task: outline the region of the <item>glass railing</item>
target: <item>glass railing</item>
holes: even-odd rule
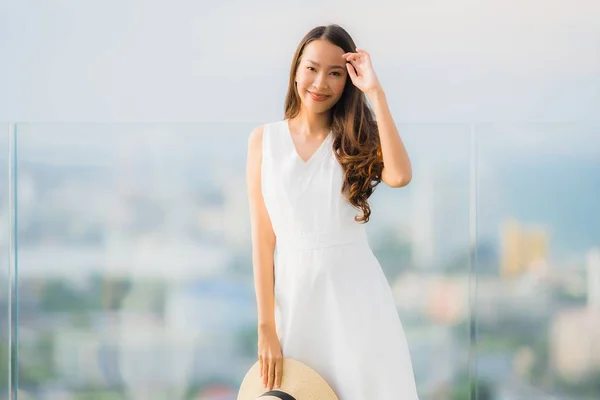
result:
[[[1,327],[0,334],[0,398],[8,400],[12,388],[11,379],[12,362],[16,357],[11,357],[11,349],[14,348],[12,327],[16,325],[11,309],[12,303],[11,297],[14,286],[12,274],[14,271],[12,257],[14,253],[14,246],[11,240],[12,223],[11,218],[11,192],[9,194],[11,173],[10,169],[11,157],[9,138],[9,124],[0,124],[0,172],[0,254],[3,254],[0,258],[0,322]]]
[[[600,263],[592,259],[600,244],[600,125],[580,124],[497,124],[477,126],[477,235],[478,247],[476,267],[477,290],[473,309],[477,318],[476,369],[481,391],[491,392],[498,398],[539,399],[543,398],[582,399],[600,398],[600,302]]]
[[[7,398],[11,391],[26,399],[235,399],[239,382],[256,357],[256,318],[245,174],[247,136],[256,123],[226,124],[17,124],[13,144],[6,124],[0,137],[1,232],[0,289],[2,320],[0,398]],[[600,125],[574,124],[419,124],[399,126],[413,160],[413,182],[403,190],[380,186],[372,198],[373,216],[368,226],[370,241],[391,286],[408,339],[421,399],[434,399],[588,399],[600,398],[600,267],[597,254],[600,237]],[[11,342],[19,349],[9,357]]]

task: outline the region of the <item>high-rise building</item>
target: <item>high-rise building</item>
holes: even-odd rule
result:
[[[588,252],[587,257],[586,269],[587,273],[587,292],[588,306],[593,309],[600,311],[600,248],[593,248]]]
[[[412,201],[411,227],[412,235],[412,252],[413,262],[419,266],[429,266],[434,263],[436,256],[436,242],[434,225],[435,223],[435,177],[431,166],[425,165],[422,170],[418,180],[413,184]]]
[[[538,227],[531,227],[525,226],[514,219],[510,219],[503,224],[501,230],[501,276],[507,278],[518,276],[525,272],[538,271],[545,269],[547,261],[549,241],[548,234],[545,229]]]
[[[573,309],[562,310],[557,313],[550,326],[549,345],[549,359],[551,367],[555,373],[569,380],[576,381],[586,376],[600,368],[600,314],[594,310],[582,307]]]

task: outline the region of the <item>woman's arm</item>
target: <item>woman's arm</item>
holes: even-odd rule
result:
[[[385,93],[376,75],[372,64],[370,55],[366,50],[357,48],[355,52],[346,53],[342,56],[346,59],[348,73],[354,85],[365,94],[372,104],[379,132],[383,161],[382,181],[391,187],[404,187],[412,180],[412,173],[411,162],[390,111]]]
[[[262,197],[261,169],[262,153],[263,127],[258,127],[253,130],[248,140],[247,171],[247,185],[250,208],[254,279],[258,311],[258,359],[260,363],[260,373],[264,386],[269,390],[279,388],[282,379],[283,363],[282,351],[275,325],[274,310],[274,252],[276,240],[272,225]]]
[[[250,210],[252,248],[252,256],[258,311],[258,321],[259,327],[274,327],[274,274],[273,270],[274,262],[275,235],[262,196],[261,185],[262,140],[263,126],[254,129],[250,135],[248,142],[247,167],[247,186]]]
[[[367,92],[367,96],[371,102],[376,119],[378,127],[384,166],[382,174],[382,181],[391,187],[402,187],[408,185],[412,178],[412,172],[411,163],[406,149],[404,145],[390,111],[385,93],[379,86],[377,89]]]

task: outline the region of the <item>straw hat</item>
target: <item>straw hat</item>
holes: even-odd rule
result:
[[[269,391],[264,387],[260,373],[260,362],[256,362],[246,374],[240,386],[237,400],[257,400],[264,399],[299,400],[338,400],[338,398],[326,381],[313,370],[305,364],[297,360],[287,357],[283,357],[283,370],[280,388]]]

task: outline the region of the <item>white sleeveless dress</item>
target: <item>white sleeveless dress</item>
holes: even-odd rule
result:
[[[353,220],[358,211],[343,198],[341,192],[343,172],[333,153],[331,132],[306,163],[299,157],[290,133],[288,120],[265,124],[263,134],[262,192],[276,237],[275,268],[275,315],[276,327],[284,356],[294,358],[310,366],[326,380],[341,400],[418,400],[412,365],[404,331],[398,316],[390,286],[368,242],[364,225]]]

